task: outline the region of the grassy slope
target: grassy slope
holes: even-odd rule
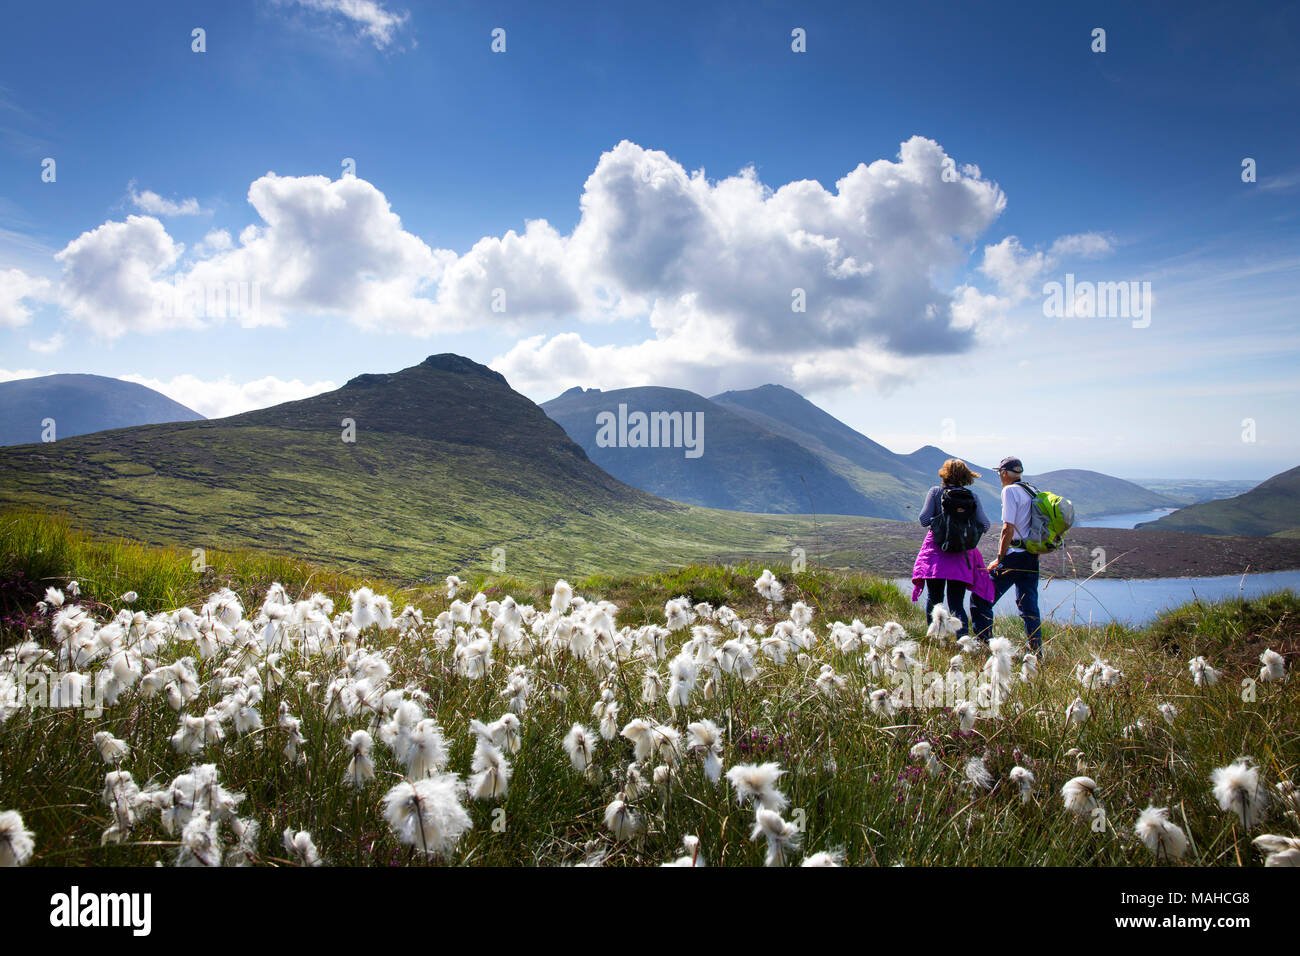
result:
[[[1005,717],[978,721],[973,732],[961,734],[945,709],[907,710],[888,722],[867,711],[858,690],[879,684],[857,659],[832,650],[824,634],[829,620],[902,621],[915,635],[921,623],[888,584],[815,570],[783,575],[788,598],[813,605],[820,639],[809,665],[764,666],[755,684],[724,682],[712,703],[696,697],[683,715],[639,701],[640,664],[625,661],[612,684],[626,720],[639,715],[676,724],[709,716],[726,729],[723,764],[776,759],[788,772],[780,786],[806,815],[808,851],[841,847],[851,864],[1123,865],[1153,862],[1129,831],[1137,811],[1151,803],[1172,806],[1172,818],[1193,837],[1189,863],[1219,865],[1258,862],[1247,837],[1212,803],[1209,772],[1246,752],[1259,759],[1265,780],[1295,779],[1300,767],[1299,682],[1259,686],[1255,701],[1241,700],[1238,680],[1257,671],[1254,656],[1265,644],[1287,653],[1294,667],[1300,604],[1294,596],[1183,608],[1144,630],[1047,628],[1048,655],[1038,682],[1017,685]],[[195,758],[178,756],[166,744],[178,721],[163,699],[131,696],[95,720],[70,711],[25,710],[0,725],[0,808],[19,810],[37,838],[37,864],[145,865],[172,858],[176,844],[152,821],[141,822],[127,846],[98,845],[109,815],[99,798],[105,767],[92,750],[92,732],[107,729],[132,745],[127,764],[137,781],[169,780],[197,759],[215,761],[226,787],[248,796],[240,814],[261,822],[260,862],[285,862],[278,835],[285,826],[310,830],[330,864],[390,864],[416,860],[393,840],[379,813],[379,799],[399,768],[381,745],[375,750],[382,781],[354,795],[338,783],[347,759],[341,741],[364,720],[328,721],[298,671],[326,680],[339,665],[291,656],[281,663],[288,680],[261,705],[271,730],[234,739]],[[574,720],[586,721],[599,688],[587,669],[537,660],[530,663],[541,680],[562,680],[570,694],[564,703],[538,693],[524,718],[524,741],[505,800],[469,806],[475,827],[456,850],[454,863],[511,864],[575,862],[596,848],[614,863],[656,863],[673,858],[683,833],[697,833],[709,864],[759,864],[763,851],[747,838],[753,815],[703,779],[693,758],[685,761],[666,800],[658,791],[635,802],[651,830],[632,844],[612,841],[599,818],[631,756],[627,741],[599,742],[596,751],[602,782],[587,780],[570,770],[558,740]],[[356,579],[302,562],[286,562],[251,552],[220,555],[202,577],[191,572],[188,555],[85,537],[46,517],[0,523],[0,568],[8,578],[75,577],[84,585],[83,599],[101,616],[127,586],[139,591],[138,608],[151,612],[195,601],[217,585],[228,584],[254,609],[272,578],[284,582],[294,597],[322,589],[343,606]],[[682,593],[762,619],[766,610],[751,586],[758,567],[696,567],[649,577],[596,577],[574,582],[579,593],[618,602],[620,625],[662,620],[663,601]],[[497,660],[486,685],[454,675],[435,651],[416,641],[389,647],[396,680],[429,692],[429,711],[449,734],[451,770],[466,773],[470,756],[467,721],[495,717],[502,708],[495,695],[514,661]],[[1108,815],[1102,834],[1063,814],[1058,789],[1080,770],[1066,750],[1080,747]],[[274,718],[281,700],[302,720],[307,764],[295,768],[282,759]],[[1073,679],[1074,664],[1103,654],[1124,669],[1125,680],[1116,688],[1085,690]],[[433,589],[403,589],[372,581],[400,606],[411,600],[431,618],[447,601]],[[1198,690],[1187,680],[1186,659],[1204,653],[1226,672],[1218,687]],[[832,704],[813,691],[811,681],[823,659],[849,680],[849,689]],[[962,783],[963,763],[982,755],[999,783],[991,793],[973,794]],[[929,739],[946,770],[935,779],[916,774],[907,750],[917,739]],[[1016,762],[1031,766],[1037,777],[1033,800],[1023,805],[1005,777]],[[540,602],[546,594],[533,583],[477,580],[472,586]],[[1088,700],[1094,716],[1082,727],[1064,722],[1064,710],[1077,694]],[[1278,810],[1257,832],[1300,833]],[[0,649],[24,636],[12,618],[0,624]],[[951,648],[922,646],[922,656],[941,671]],[[1180,713],[1170,727],[1155,712],[1161,701],[1174,702]],[[1140,717],[1149,730],[1124,739],[1119,730]],[[497,805],[507,813],[505,836],[491,828]],[[393,645],[391,634],[369,634],[375,645]],[[1002,619],[998,627],[1014,638],[1017,621]],[[29,619],[37,640],[49,640],[43,625]],[[200,710],[215,700],[207,690],[193,705]]]
[[[1300,467],[1276,475],[1242,495],[1189,506],[1146,526],[1158,529],[1220,535],[1272,535],[1300,528]]]

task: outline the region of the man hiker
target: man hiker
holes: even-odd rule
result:
[[[994,606],[1013,585],[1017,592],[1016,601],[1026,632],[1030,648],[1036,653],[1041,653],[1041,625],[1038,599],[1039,567],[1038,556],[1023,549],[1023,540],[1030,527],[1030,511],[1034,506],[1033,495],[1021,481],[1024,466],[1018,458],[1008,457],[1002,460],[997,469],[1002,485],[1002,528],[996,557],[988,564],[994,587],[993,599],[989,601],[972,594],[971,605],[972,624],[975,635],[987,644],[992,637]]]

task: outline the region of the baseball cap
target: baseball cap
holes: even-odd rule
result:
[[[1006,471],[1018,473],[1023,473],[1023,464],[1020,459],[1013,457],[1005,457],[999,464],[997,469],[999,472]]]

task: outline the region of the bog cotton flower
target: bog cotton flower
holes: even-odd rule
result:
[[[584,772],[592,765],[595,744],[591,734],[581,723],[574,723],[563,741],[563,745],[570,758],[573,768],[579,772]]]
[[[1267,649],[1259,656],[1262,665],[1259,678],[1261,682],[1272,682],[1284,680],[1285,672],[1285,660],[1281,655],[1271,649]]]
[[[767,843],[766,866],[784,866],[788,859],[789,854],[799,848],[801,837],[796,824],[783,820],[778,812],[760,807],[756,812],[756,820],[751,833],[751,841],[756,840],[761,836],[765,838]]]
[[[313,867],[318,867],[322,865],[315,843],[308,831],[295,831],[291,828],[287,828],[283,831],[282,838],[283,846],[290,855],[300,866]]]
[[[776,578],[770,570],[765,569],[755,583],[755,589],[767,600],[774,604],[781,603],[784,599],[784,588],[780,581]]]
[[[737,764],[727,771],[726,777],[736,792],[736,800],[739,805],[748,801],[759,807],[774,811],[784,810],[788,802],[786,796],[776,788],[776,784],[781,776],[785,773],[775,761],[761,764]]]
[[[464,833],[471,829],[472,823],[460,800],[464,788],[455,774],[439,774],[414,781],[400,783],[387,792],[383,800],[385,818],[398,840],[429,856],[442,856],[452,851]]]
[[[619,793],[616,797],[607,807],[604,814],[604,823],[617,840],[628,840],[633,838],[641,831],[642,823],[640,816],[629,806],[623,798],[625,794]]]
[[[1253,842],[1266,856],[1265,867],[1300,867],[1300,838],[1270,834],[1264,834],[1254,838]]]
[[[1094,794],[1098,787],[1096,781],[1089,777],[1083,776],[1077,776],[1068,781],[1062,788],[1061,793],[1066,809],[1080,816],[1088,816],[1098,805]]]
[[[1035,779],[1034,774],[1024,766],[1015,766],[1009,774],[1010,781],[1017,785],[1023,803],[1027,804],[1030,800]]]
[[[15,810],[0,811],[0,867],[13,867],[25,865],[33,855],[35,845],[32,832],[26,829],[21,815]]]
[[[1163,855],[1170,859],[1181,859],[1187,850],[1188,842],[1186,835],[1182,829],[1168,819],[1168,809],[1149,806],[1140,813],[1134,828],[1135,834],[1145,846],[1158,856]]]
[[[1245,828],[1250,829],[1262,818],[1269,792],[1261,786],[1258,770],[1249,758],[1242,758],[1227,766],[1215,769],[1211,776],[1214,797],[1223,811],[1234,814]]]

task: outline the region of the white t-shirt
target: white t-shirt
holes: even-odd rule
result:
[[[1030,527],[1030,510],[1032,506],[1032,497],[1023,486],[1009,485],[1002,488],[1002,521],[1015,526],[1014,538],[1023,540]],[[1023,548],[1011,547],[1007,551],[1023,551]]]

